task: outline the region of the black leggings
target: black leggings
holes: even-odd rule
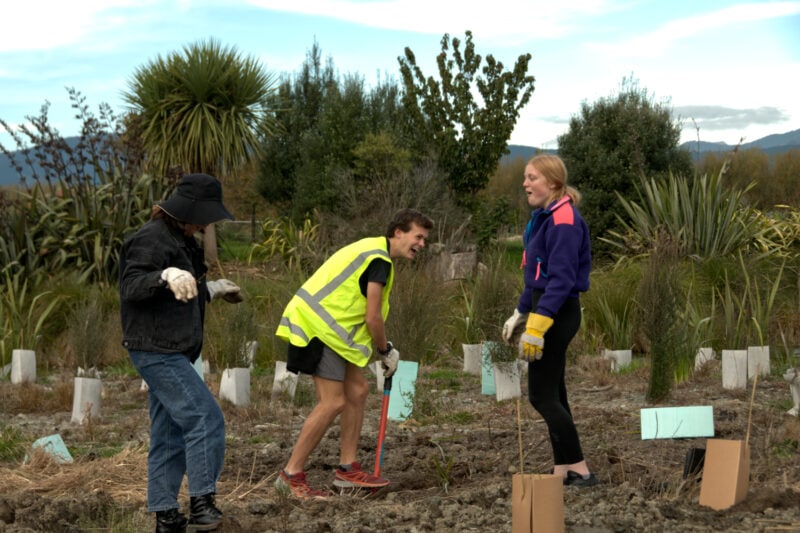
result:
[[[568,402],[565,381],[566,351],[569,344],[579,329],[581,321],[581,310],[579,298],[568,298],[554,318],[553,326],[545,333],[542,359],[528,363],[528,393],[531,404],[546,422],[553,451],[554,465],[567,465],[577,463],[584,459],[579,439]],[[534,293],[534,310],[539,295]]]

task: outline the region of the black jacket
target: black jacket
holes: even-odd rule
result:
[[[123,244],[120,260],[120,277],[119,281],[123,346],[127,349],[164,353],[183,353],[193,362],[200,356],[203,340],[203,328],[205,305],[209,298],[205,277],[207,268],[204,262],[203,251],[194,237],[185,237],[179,229],[170,227],[163,219],[150,220]],[[161,272],[168,267],[176,267],[192,273],[198,283],[198,296],[185,303],[178,301],[161,277]]]

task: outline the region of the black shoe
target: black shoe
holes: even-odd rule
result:
[[[573,471],[569,470],[563,481],[564,486],[589,487],[597,485],[599,481],[593,473],[584,476]]]
[[[156,512],[156,533],[183,533],[186,531],[187,521],[186,517],[175,508]]]
[[[215,505],[215,498],[214,493],[190,498],[190,517],[188,523],[190,531],[210,531],[215,530],[222,520],[222,513]]]

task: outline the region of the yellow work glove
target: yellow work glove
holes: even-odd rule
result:
[[[519,343],[519,358],[528,361],[539,360],[542,356],[542,351],[544,344],[544,336],[546,332],[553,324],[553,319],[536,313],[531,313],[527,320],[525,333],[521,335]]]

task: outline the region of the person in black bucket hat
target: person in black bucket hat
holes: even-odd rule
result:
[[[201,354],[206,303],[218,298],[234,303],[242,300],[239,286],[225,278],[207,282],[203,249],[194,235],[211,223],[234,218],[222,203],[222,189],[218,179],[206,174],[188,174],[181,178],[174,193],[165,201],[152,207],[150,220],[124,242],[120,256],[120,284],[122,344],[128,351],[134,366],[148,386],[150,421],[150,445],[148,457],[148,512],[156,512],[156,532],[183,532],[187,526],[196,531],[214,530],[222,521],[222,513],[215,505],[216,486],[223,464],[225,448],[224,418],[220,407],[193,365]],[[179,511],[178,496],[185,472],[190,499],[190,519]]]
[[[173,195],[167,200],[160,204],[160,208],[176,220],[190,224],[207,225],[225,219],[234,220],[234,216],[222,205],[222,190],[220,182],[212,176],[205,174],[188,174],[181,178]]]

